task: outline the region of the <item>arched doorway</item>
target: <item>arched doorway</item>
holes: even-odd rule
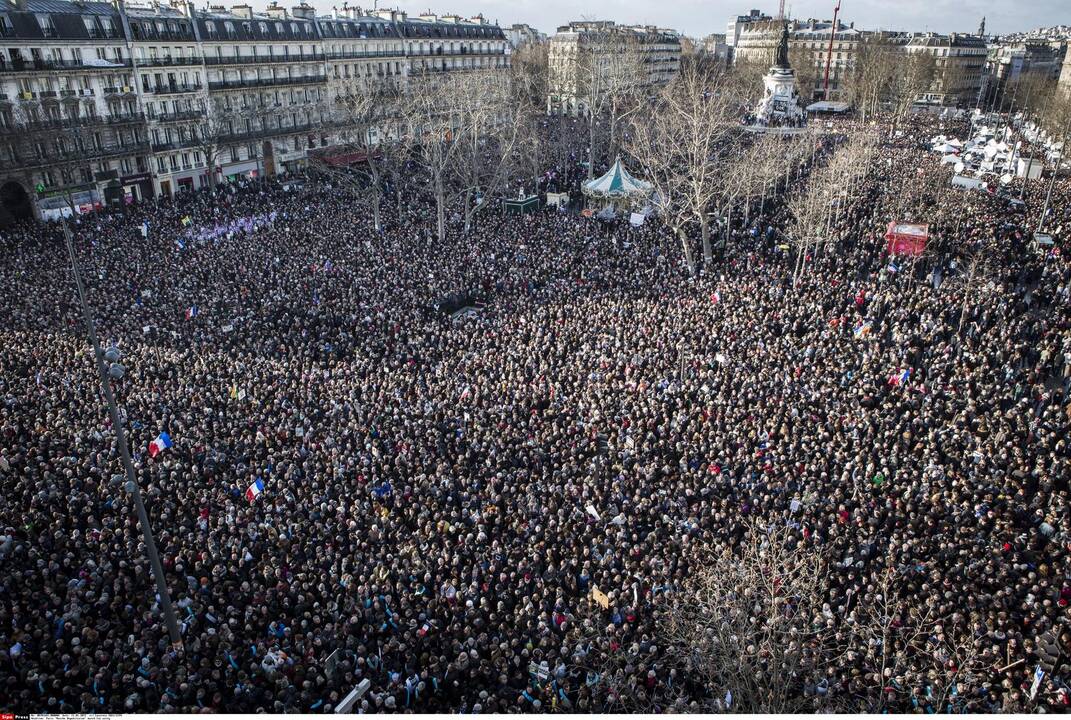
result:
[[[31,218],[33,214],[33,206],[25,189],[18,181],[9,181],[0,186],[0,226],[6,225]]]

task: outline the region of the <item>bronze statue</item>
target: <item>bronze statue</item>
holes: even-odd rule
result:
[[[783,29],[778,47],[776,52],[775,67],[783,68],[787,69],[790,68],[788,57],[788,26],[787,21],[783,24]]]

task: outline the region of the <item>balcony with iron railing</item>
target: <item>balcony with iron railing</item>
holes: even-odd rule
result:
[[[217,141],[221,144],[234,144],[284,135],[300,133],[321,129],[324,125],[312,123],[306,123],[300,125],[280,126],[272,128],[265,128],[220,136]]]
[[[111,113],[104,115],[93,115],[74,118],[49,118],[19,122],[6,126],[0,127],[0,133],[8,134],[13,133],[37,134],[45,132],[59,132],[88,127],[126,125],[144,123],[146,118],[142,112],[134,113]]]
[[[83,60],[56,60],[34,59],[12,60],[0,57],[0,73],[13,72],[50,72],[75,69],[81,71],[107,71],[131,67],[131,61],[127,59],[109,59],[104,61],[107,65],[88,64]]]
[[[136,61],[139,67],[158,67],[187,66],[202,65],[202,60],[198,57],[156,57],[154,58],[138,58]]]
[[[149,114],[148,119],[156,123],[164,123],[202,120],[205,116],[205,112],[201,110],[191,110],[178,112]]]
[[[169,152],[186,149],[194,148],[199,146],[201,142],[198,138],[193,137],[185,139],[170,140],[159,142],[151,142],[151,148],[154,153]]]
[[[148,142],[80,149],[74,149],[62,152],[53,152],[43,155],[32,154],[24,151],[20,152],[18,148],[13,149],[13,159],[16,165],[25,168],[37,168],[54,166],[77,162],[85,162],[133,155],[151,151]]]
[[[142,91],[149,94],[162,95],[190,93],[200,92],[205,87],[199,84],[166,84],[154,86],[143,86]]]
[[[145,42],[167,40],[189,42],[196,41],[192,31],[174,31],[166,30],[160,31],[155,29],[149,32],[145,32],[135,23],[132,27],[132,38],[134,42]]]
[[[398,50],[370,50],[347,52],[326,53],[326,60],[356,60],[380,57],[406,57],[406,52],[400,49]]]
[[[444,56],[461,56],[478,55],[482,56],[501,55],[505,54],[503,50],[495,50],[490,48],[476,49],[462,47],[454,50],[451,50],[447,48],[415,49],[409,52],[408,55],[414,57]]]
[[[307,76],[284,78],[249,79],[239,80],[210,81],[208,85],[210,91],[218,91],[237,90],[262,87],[285,86],[320,84],[327,83],[327,78],[324,74],[314,76]]]
[[[247,56],[243,55],[237,56],[211,57],[205,57],[204,61],[206,65],[215,66],[234,65],[257,64],[289,63],[320,62],[325,61],[325,55],[321,53],[307,53],[295,55]]]

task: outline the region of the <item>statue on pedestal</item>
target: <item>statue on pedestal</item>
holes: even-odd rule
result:
[[[800,131],[806,125],[806,114],[800,104],[800,97],[797,89],[795,74],[789,62],[789,31],[787,21],[782,26],[782,30],[775,54],[774,63],[763,79],[765,90],[764,96],[754,111],[744,120],[748,126],[756,130],[779,129]]]
[[[782,26],[782,32],[776,52],[774,67],[786,69],[790,68],[788,56],[788,40],[789,36],[787,22]]]

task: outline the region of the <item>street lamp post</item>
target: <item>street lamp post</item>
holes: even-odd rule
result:
[[[161,563],[151,530],[149,519],[136,478],[123,425],[120,419],[111,384],[111,378],[121,378],[125,368],[118,364],[119,354],[117,349],[111,347],[106,354],[100,348],[91,311],[85,296],[69,227],[64,221],[62,227],[83,316],[93,348],[95,365],[100,377],[101,386],[107,402],[109,413],[126,476],[126,489],[133,498],[143,536],[156,584],[157,592],[173,648],[178,649],[182,648],[182,640],[170,597]]]

